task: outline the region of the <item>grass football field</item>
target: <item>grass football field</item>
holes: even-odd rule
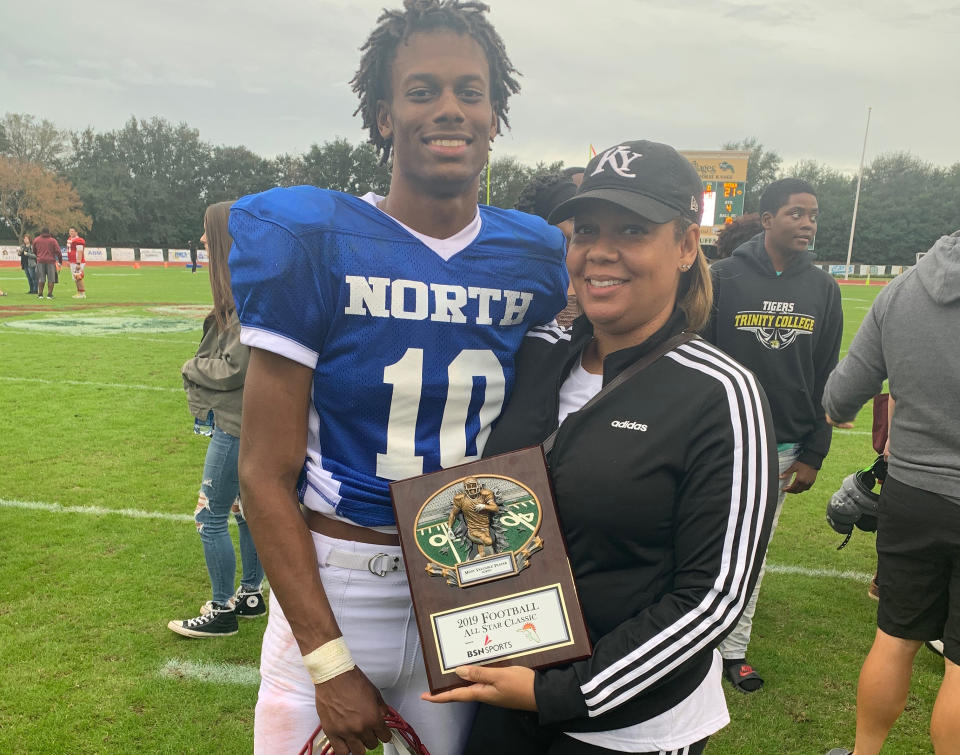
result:
[[[165,628],[169,619],[193,617],[210,594],[201,548],[192,518],[207,440],[194,435],[179,376],[180,365],[194,353],[211,299],[206,269],[193,275],[179,267],[108,267],[88,266],[87,300],[73,300],[70,280],[57,286],[53,302],[25,294],[26,280],[18,268],[0,268],[0,344],[0,665],[0,753],[132,753],[251,752],[259,647],[265,621],[243,621],[237,636],[204,641],[184,639]],[[843,478],[872,460],[869,404],[861,413],[854,430],[835,432],[831,453],[812,491],[788,498],[768,555],[770,564],[755,621],[750,659],[767,681],[763,691],[747,696],[727,689],[732,722],[707,748],[712,755],[739,753],[815,754],[853,741],[857,674],[874,635],[876,605],[865,593],[875,565],[874,536],[857,531],[847,549],[835,550],[841,539],[824,521],[825,504]],[[919,655],[907,709],[894,729],[884,752],[912,755],[932,752],[927,726],[944,661],[924,649]],[[879,287],[844,285],[845,350]]]

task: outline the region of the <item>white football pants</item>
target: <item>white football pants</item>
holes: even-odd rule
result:
[[[332,549],[362,553],[401,555],[400,546],[385,546],[333,539],[311,532],[317,552],[321,580],[346,643],[358,667],[380,690],[385,699],[414,729],[432,755],[460,755],[474,716],[474,704],[431,704],[420,699],[420,693],[428,691],[424,662],[405,571],[391,572],[382,577],[367,571],[326,565],[326,557]],[[268,625],[264,634],[261,659],[261,682],[256,709],[254,747],[256,755],[296,755],[320,722],[315,707],[314,686],[303,664],[300,651],[278,602],[271,591]],[[385,744],[384,755],[396,755],[393,747]]]

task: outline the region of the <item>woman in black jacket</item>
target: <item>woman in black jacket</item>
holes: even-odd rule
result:
[[[639,140],[614,146],[592,159],[577,194],[554,211],[550,223],[573,217],[575,226],[566,261],[583,313],[571,331],[547,328],[532,330],[518,358],[518,379],[510,402],[488,440],[486,456],[538,443],[560,426],[548,460],[575,580],[594,649],[588,660],[537,672],[523,667],[465,667],[457,672],[473,684],[428,698],[436,701],[477,700],[481,703],[467,753],[490,752],[509,741],[511,753],[701,753],[709,736],[729,722],[721,685],[721,662],[715,648],[738,619],[752,590],[768,541],[776,496],[775,446],[764,393],[749,372],[707,342],[677,337],[705,326],[712,302],[710,276],[699,244],[700,180],[692,166],[670,146]],[[585,410],[580,408],[616,375],[659,347],[665,354]]]
[[[29,287],[28,294],[37,294],[37,284],[36,269],[37,265],[35,252],[33,250],[31,241],[28,234],[24,234],[19,254],[21,261],[21,266],[27,278]]]

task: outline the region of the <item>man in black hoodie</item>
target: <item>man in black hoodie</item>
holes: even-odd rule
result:
[[[775,528],[786,493],[802,493],[813,485],[830,445],[831,433],[821,402],[826,379],[837,364],[843,324],[839,286],[832,276],[810,264],[813,257],[808,248],[817,230],[818,203],[814,188],[804,180],[789,178],[770,183],[760,199],[760,217],[763,231],[734,250],[733,255],[712,265],[715,309],[705,337],[755,373],[769,398],[778,446],[782,485],[774,523]],[[739,624],[720,646],[726,677],[743,693],[760,689],[764,681],[745,660],[756,603],[763,574],[763,570]]]

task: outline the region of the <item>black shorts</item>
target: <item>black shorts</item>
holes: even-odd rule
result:
[[[877,542],[880,597],[877,622],[879,629],[894,637],[925,641],[943,639],[945,657],[960,665],[960,506],[937,494],[904,484],[888,476],[883,485],[880,499]]]

